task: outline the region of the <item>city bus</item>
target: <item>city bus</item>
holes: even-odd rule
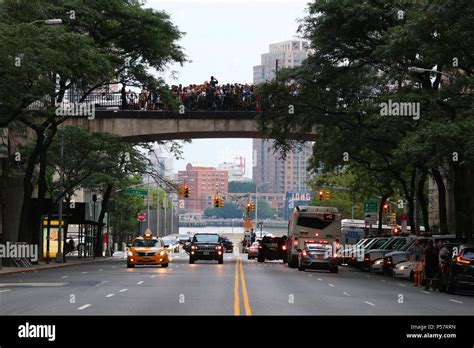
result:
[[[333,242],[341,237],[341,216],[336,207],[310,206],[296,206],[290,216],[288,224],[287,255],[287,260],[289,268],[295,268],[298,266],[299,252],[304,249],[305,243],[312,241],[316,243],[328,244],[332,245]]]

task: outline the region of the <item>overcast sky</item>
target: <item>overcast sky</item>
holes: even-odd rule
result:
[[[213,75],[222,83],[253,83],[253,65],[260,65],[260,55],[268,51],[269,44],[290,39],[295,35],[298,27],[297,19],[304,18],[307,0],[270,1],[266,0],[242,0],[238,1],[220,0],[176,0],[168,1],[148,0],[144,6],[166,11],[171,17],[172,22],[185,34],[180,44],[191,62],[182,67],[177,65],[171,67],[163,76],[168,84],[177,84],[202,83]],[[174,170],[183,170],[188,162],[206,163],[215,166],[224,161],[231,161],[235,155],[244,155],[247,160],[247,176],[251,177],[252,163],[252,139],[197,139],[184,147],[184,160],[174,161]],[[176,80],[172,80],[171,71],[176,71]]]

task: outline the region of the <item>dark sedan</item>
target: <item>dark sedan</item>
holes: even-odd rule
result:
[[[442,274],[440,290],[445,291],[451,294],[455,293],[457,291],[474,291],[474,245],[462,245],[459,249],[459,253],[452,258],[448,263],[446,268]]]

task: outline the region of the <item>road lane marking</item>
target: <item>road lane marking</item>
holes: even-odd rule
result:
[[[123,289],[119,290],[119,292],[124,292],[128,290],[129,289]]]
[[[450,299],[448,300],[459,304],[463,304],[463,302],[452,299]]]
[[[402,287],[406,287],[406,285],[398,283],[397,284],[397,285]]]
[[[144,283],[144,281],[141,281],[137,282],[137,285],[140,285]]]
[[[64,276],[60,277],[63,279],[70,277],[66,275]]]
[[[69,283],[28,283],[21,282],[17,283],[0,283],[0,287],[20,286],[39,287],[57,287],[62,286],[67,284]]]
[[[312,277],[313,275],[312,274],[308,274],[308,276]]]
[[[367,277],[372,277],[369,275],[364,275]]]
[[[382,279],[381,282],[386,282],[386,280]]]
[[[10,289],[6,289],[4,290],[0,290],[0,294],[1,293],[7,292],[12,290]]]
[[[335,287],[335,285],[329,283],[328,285],[331,287]]]
[[[234,280],[235,278],[234,293],[234,315],[238,316],[239,314],[240,316],[240,308],[239,289],[239,280],[238,276],[239,262],[240,258],[236,260],[235,271],[235,275]]]
[[[99,269],[99,271],[103,271],[103,269]]]
[[[77,310],[81,310],[81,311],[91,306],[91,304],[87,304],[82,306],[78,308],[77,309]]]
[[[316,278],[319,280],[317,281],[322,281],[322,279],[320,278]]]
[[[376,305],[370,302],[366,301],[365,302],[365,303],[371,306],[375,306]]]
[[[248,293],[247,291],[245,278],[243,268],[243,263],[241,260],[240,265],[240,270],[242,289],[244,301],[244,304],[245,312],[247,316],[252,315],[251,306],[250,308]]]
[[[85,271],[80,273],[84,274],[87,274],[89,272]]]
[[[423,293],[428,294],[432,294],[430,292],[422,290]]]
[[[151,275],[150,278],[154,278],[155,276],[156,275]]]
[[[351,296],[349,293],[345,292],[342,293],[347,296]]]
[[[106,295],[107,298],[109,298],[115,295],[116,294],[113,293]]]

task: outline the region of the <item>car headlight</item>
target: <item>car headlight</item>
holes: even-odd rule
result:
[[[132,251],[128,251],[128,256],[133,256],[133,252]]]
[[[192,245],[191,248],[192,249],[197,249],[197,246],[196,245]]]
[[[375,261],[374,264],[379,265],[383,264],[383,259],[379,259]]]
[[[408,269],[408,266],[404,265],[403,265],[399,267],[400,270],[404,270]]]
[[[163,250],[159,253],[161,257],[162,256],[165,255],[166,252]]]

